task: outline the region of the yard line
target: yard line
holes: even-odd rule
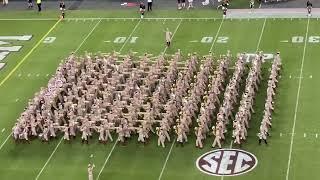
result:
[[[0,149],[1,150],[8,140],[12,134],[12,131],[7,137],[3,143],[1,144]]]
[[[182,22],[182,19],[181,19],[174,32],[171,38],[171,41],[174,37],[174,36],[176,33]],[[168,47],[169,46],[166,46],[163,52],[164,55],[166,51],[167,51]]]
[[[42,168],[41,170],[35,179],[36,180],[38,180],[41,174],[49,162],[56,151],[60,145],[63,139],[63,137],[61,137],[61,139],[59,143],[57,145],[52,153],[49,157],[45,164]],[[99,24],[101,22],[101,18],[91,30],[88,34],[80,44],[74,52],[76,52],[81,48],[84,43],[89,37],[93,32]]]
[[[40,171],[35,179],[36,180],[38,180],[43,171],[53,156],[60,145],[63,139],[63,137],[62,137],[59,142],[57,146],[55,147],[54,151],[53,151],[48,159]]]
[[[87,35],[80,44],[75,51],[75,53],[81,48],[84,43],[93,32],[100,23],[101,21],[101,19],[99,19],[99,20]]]
[[[126,40],[123,44],[119,51],[120,54],[122,50],[123,49],[129,40],[129,38],[130,40],[132,36],[135,31],[141,22],[141,19],[140,19],[137,24],[136,24],[134,28],[127,39]]]
[[[167,155],[165,162],[163,166],[160,174],[158,180],[161,180],[163,173],[166,167],[167,163],[172,151],[174,145],[176,141],[176,139],[174,139],[169,151],[169,153]]]
[[[261,41],[264,31],[266,22],[267,19],[265,17],[264,21],[261,31],[261,32],[257,46],[256,51],[256,53],[259,49],[259,48]]]
[[[112,154],[112,153],[114,150],[118,142],[118,141],[117,139],[113,146],[106,159],[102,167],[99,172],[98,176],[97,176],[96,180],[99,180],[100,176],[104,169]]]
[[[220,31],[223,23],[224,21],[224,19],[222,19],[218,29],[216,35],[210,48],[209,52],[212,52],[213,47],[218,37]]]
[[[233,143],[232,139],[229,147],[229,149],[232,149]],[[221,180],[225,179],[224,178],[224,176],[221,176]]]
[[[98,176],[97,176],[96,180],[99,180],[100,176],[109,160],[118,142],[118,141],[117,139],[113,146],[108,155],[102,167],[99,172]],[[124,43],[119,51],[119,53],[121,52],[124,47],[135,31],[141,22],[141,19],[140,19],[137,24],[136,24],[134,28],[127,39]]]
[[[43,41],[61,21],[62,20],[58,20],[49,30],[37,43],[24,57],[9,73],[0,83],[0,88],[12,75],[21,65],[33,52]]]
[[[293,145],[294,137],[296,122],[297,118],[297,114],[299,105],[300,89],[301,89],[302,78],[299,78],[298,91],[297,90],[296,102],[294,116],[293,124],[292,129],[292,133],[290,145],[288,161],[287,167],[286,180],[290,180],[289,179],[290,168],[291,160]],[[305,41],[303,50],[303,54],[301,63],[300,74],[299,76],[302,77],[303,73],[303,69],[304,65],[306,51],[307,41]],[[307,39],[309,31],[309,28],[310,18],[308,18],[306,30],[305,37],[305,39]]]

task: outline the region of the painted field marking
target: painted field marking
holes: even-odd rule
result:
[[[106,159],[102,167],[99,172],[97,177],[96,180],[99,180],[100,176],[104,169],[112,154],[112,153],[114,150],[118,142],[118,141],[117,139],[113,146]]]
[[[166,159],[163,166],[159,176],[158,179],[159,180],[161,180],[163,173],[165,169],[170,156],[174,145],[175,145],[176,139],[176,137],[173,141],[173,143],[172,143],[169,151],[166,157]]]
[[[175,29],[175,30],[172,35],[171,40],[172,41],[176,33],[182,22],[182,18],[179,23]],[[168,47],[167,45],[162,53],[165,54],[166,50],[167,52]]]
[[[17,102],[19,101],[19,98],[18,98],[14,101]]]
[[[18,74],[18,77],[21,77],[21,74]]]
[[[318,134],[314,135],[317,137],[315,138],[318,138]]]
[[[292,133],[290,145],[288,160],[286,176],[286,180],[289,180],[290,167],[291,163],[292,150],[293,148],[294,137],[296,122],[297,118],[297,114],[299,105],[300,91],[301,90],[302,78],[300,78],[299,81],[297,94],[296,98],[296,102],[294,116],[292,129]],[[307,41],[305,41],[303,51],[303,55],[301,63],[300,73],[300,77],[302,77],[303,73],[303,69],[304,65],[306,51]],[[310,18],[308,18],[306,30],[305,37],[306,39],[308,36],[309,30]]]
[[[212,44],[211,45],[209,52],[212,52],[213,47],[217,39],[221,29],[222,25],[224,21],[224,19],[222,19],[218,29],[216,33],[215,37]]]
[[[63,136],[60,141],[57,145],[52,153],[49,157],[45,164],[42,168],[41,171],[40,171],[35,179],[36,180],[38,180],[41,174],[49,162],[56,151],[60,145],[63,139]],[[79,45],[74,52],[77,52],[88,38],[92,33],[94,30],[98,25],[101,21],[100,19],[98,23],[96,23],[96,24],[87,35],[82,42],[82,43],[79,44]],[[46,75],[49,76],[49,74]]]
[[[58,20],[49,30],[36,44],[23,58],[9,73],[0,83],[0,88],[12,75],[21,65],[34,51],[43,41],[53,30],[61,21],[62,20]]]
[[[136,24],[134,28],[127,39],[126,40],[123,44],[119,51],[120,54],[122,50],[123,49],[129,40],[129,38],[130,40],[132,36],[135,31],[141,22],[141,19],[140,19],[137,24]]]
[[[108,155],[102,167],[99,172],[97,177],[96,180],[99,180],[100,176],[109,160],[115,148],[118,143],[118,139],[117,139]],[[133,34],[141,22],[141,18],[135,26],[131,33],[130,32],[129,38],[127,38],[127,42],[126,40],[119,51],[120,54],[122,50],[127,43],[128,41],[128,39],[130,39]]]
[[[36,180],[38,180],[43,171],[53,156],[60,145],[63,139],[63,137],[62,137],[57,145],[51,154],[42,168],[35,179]]]
[[[8,140],[12,135],[12,131],[6,138],[4,142],[1,144],[0,149],[1,150]]]
[[[46,77],[50,76],[48,75],[50,74],[46,74]]]
[[[264,32],[266,21],[267,20],[265,17],[264,21],[261,31],[257,46],[256,51],[256,53],[259,49],[262,37]]]
[[[307,136],[305,132],[303,136],[304,136],[304,138]]]
[[[101,19],[99,19],[99,20],[87,35],[83,40],[78,47],[74,52],[76,53],[82,46],[84,43],[93,32],[100,23],[101,21]]]
[[[282,133],[280,133],[280,137],[282,137]]]
[[[5,129],[4,127],[1,131],[2,134],[5,130]]]
[[[232,149],[233,144],[233,140],[232,139],[229,147],[229,149]],[[224,176],[221,176],[221,180],[225,179],[224,178]]]

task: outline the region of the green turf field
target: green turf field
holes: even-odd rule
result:
[[[29,41],[9,41],[14,45],[23,47],[17,52],[12,52],[0,63],[7,63],[0,72],[0,180],[87,180],[87,166],[90,154],[94,155],[95,170],[94,175],[102,180],[175,180],[179,179],[190,180],[300,180],[304,179],[317,180],[319,177],[317,172],[320,166],[318,130],[320,123],[317,118],[320,96],[316,93],[320,91],[318,61],[320,41],[320,24],[316,19],[221,19],[217,12],[202,10],[178,12],[171,10],[156,12],[148,16],[153,19],[131,19],[138,16],[132,11],[120,11],[116,14],[113,12],[75,11],[67,15],[73,18],[62,21],[56,20],[56,12],[49,12],[39,15],[29,12],[8,12],[0,13],[0,18],[11,18],[12,20],[0,19],[0,36],[10,36],[33,35]],[[190,136],[189,142],[182,148],[168,143],[166,148],[156,147],[156,136],[145,146],[137,143],[135,138],[131,139],[126,147],[112,143],[105,145],[98,144],[97,138],[88,145],[82,145],[79,139],[67,145],[59,138],[45,145],[36,139],[29,144],[15,144],[11,136],[11,129],[28,101],[41,87],[46,86],[48,80],[60,62],[72,52],[82,55],[85,51],[92,52],[100,52],[120,51],[124,54],[132,50],[142,54],[146,52],[157,55],[166,50],[167,54],[172,54],[180,48],[184,56],[193,51],[205,56],[211,49],[217,56],[230,50],[234,56],[239,52],[255,53],[257,49],[272,54],[280,50],[283,63],[283,68],[276,98],[276,107],[273,116],[273,126],[268,146],[258,146],[256,135],[262,118],[268,71],[263,72],[264,80],[261,85],[255,104],[256,113],[252,117],[248,140],[241,148],[254,154],[258,160],[258,166],[250,172],[239,176],[227,177],[209,176],[199,171],[195,165],[196,158],[211,150],[212,139],[208,138],[205,143],[205,148],[201,150],[195,148],[194,136]],[[174,34],[172,47],[165,49],[163,30],[168,27]],[[229,148],[231,140],[229,137],[224,147]],[[117,19],[109,19],[109,17],[126,17]]]

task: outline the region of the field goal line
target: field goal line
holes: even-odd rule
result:
[[[75,18],[66,18],[62,21],[81,21],[92,20],[90,21],[97,20],[140,20],[140,18],[136,18],[124,17],[123,18],[119,17],[111,18],[113,17],[85,17],[79,18],[73,17]],[[300,19],[305,19],[307,18],[299,17],[280,17],[282,16],[276,17],[244,17],[238,16],[240,17],[229,17],[225,18],[227,20],[252,20],[277,19],[287,20]],[[189,18],[169,17],[159,17],[157,18],[144,18],[144,20],[193,20],[214,20],[212,21],[220,20],[224,19],[224,18],[201,17],[195,18]],[[59,19],[55,18],[0,18],[0,21],[56,21]],[[310,19],[319,19],[319,17],[310,17]]]

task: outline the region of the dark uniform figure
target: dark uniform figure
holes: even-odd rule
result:
[[[64,19],[65,17],[65,5],[64,1],[61,1],[59,5],[59,6],[61,13],[61,18]]]
[[[312,4],[310,1],[307,1],[307,6],[308,16],[311,16]]]
[[[148,0],[148,5],[147,3],[148,7],[148,11],[152,11],[152,6],[153,0]]]
[[[140,9],[141,19],[144,18],[145,8],[146,8],[143,2],[141,2],[140,5]]]

